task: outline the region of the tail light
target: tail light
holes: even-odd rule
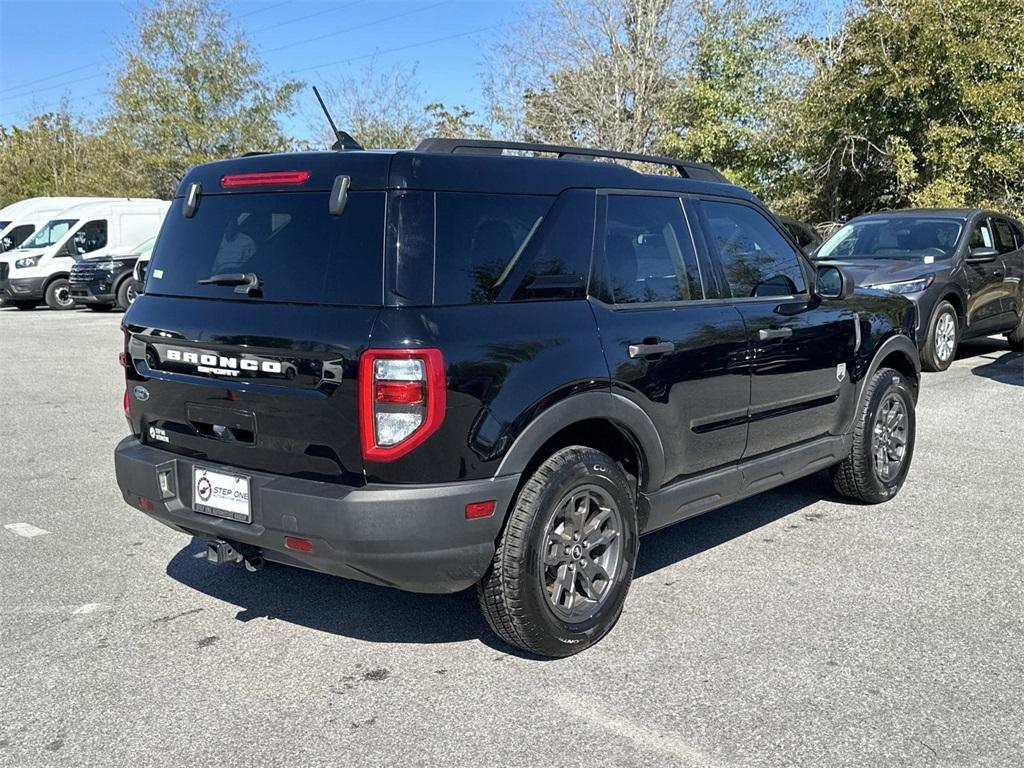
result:
[[[257,186],[299,185],[305,183],[310,177],[310,172],[307,170],[296,171],[261,172],[225,175],[221,179],[221,186],[226,189]]]
[[[367,460],[381,462],[391,461],[406,454],[425,441],[440,425],[444,417],[446,402],[446,381],[442,353],[435,349],[388,350],[377,349],[366,351],[361,358],[359,376],[362,456]]]

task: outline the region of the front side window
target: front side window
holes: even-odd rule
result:
[[[978,222],[972,230],[969,245],[970,249],[981,248],[995,248],[995,239],[990,220],[986,218]]]
[[[0,252],[17,248],[34,232],[34,226],[30,224],[26,224],[13,227],[0,241]]]
[[[1015,242],[1013,231],[1009,222],[1004,219],[993,219],[993,225],[996,247],[1000,253],[1008,253],[1016,250],[1017,246]]]
[[[704,298],[695,251],[680,199],[672,196],[612,195],[607,196],[607,209],[603,245],[605,261],[605,281],[611,299],[616,305],[700,300]]]
[[[58,242],[66,235],[70,228],[76,224],[78,220],[72,219],[59,219],[49,221],[30,238],[23,243],[22,247],[26,249],[44,248],[52,246]]]
[[[83,255],[101,249],[107,245],[107,223],[105,219],[88,221],[72,236],[72,252],[78,255]]]
[[[708,238],[712,248],[718,255],[734,297],[739,298],[799,295],[806,291],[805,278],[797,254],[774,225],[763,215],[753,208],[742,204],[706,200],[701,202]]]

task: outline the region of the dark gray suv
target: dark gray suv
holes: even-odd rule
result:
[[[1007,335],[1014,351],[1024,351],[1024,229],[1019,222],[1001,214],[979,209],[926,209],[883,212],[855,218],[822,245],[814,256],[819,264],[841,265],[859,285],[905,295],[918,305],[917,341],[921,352],[921,363],[926,370],[939,371],[949,368],[961,339],[1001,333]]]

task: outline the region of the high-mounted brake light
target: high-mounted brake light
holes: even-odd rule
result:
[[[298,171],[264,172],[225,175],[221,179],[221,186],[226,189],[255,186],[270,186],[303,184],[310,178],[310,171]]]
[[[403,456],[424,442],[443,422],[446,404],[446,379],[442,353],[437,349],[370,349],[361,357],[359,373],[360,427],[363,457],[368,461],[387,462]]]

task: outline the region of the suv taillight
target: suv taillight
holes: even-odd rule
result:
[[[446,402],[446,379],[442,355],[439,349],[371,349],[363,353],[359,368],[360,427],[363,458],[370,461],[387,462],[404,455],[425,441],[440,425],[444,417]]]

